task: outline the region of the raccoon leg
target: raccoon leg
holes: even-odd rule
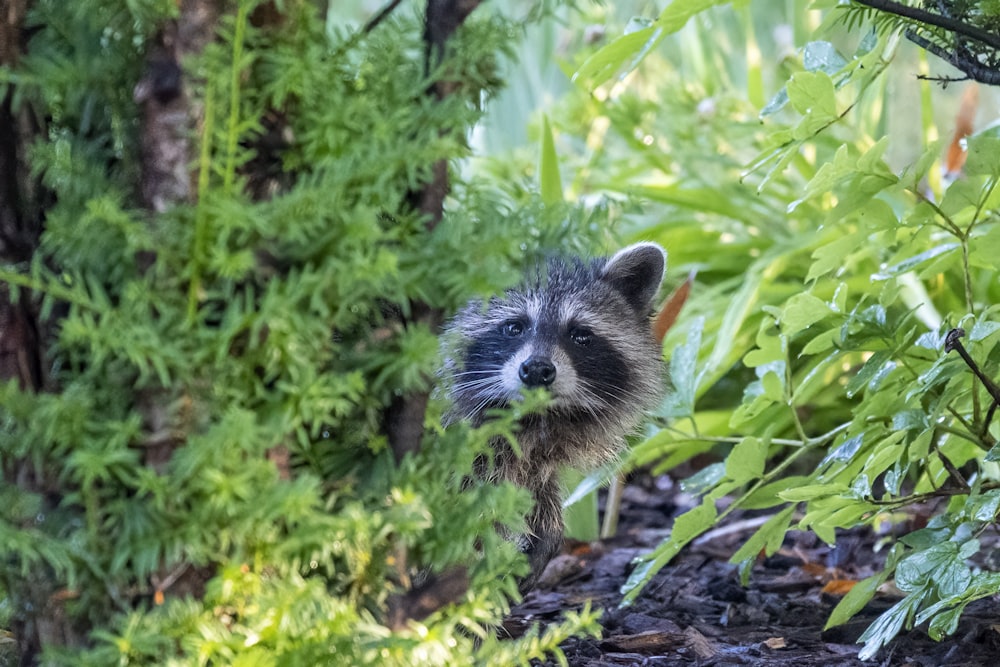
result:
[[[562,546],[564,529],[561,501],[561,488],[555,474],[551,474],[537,481],[532,490],[536,505],[526,519],[528,533],[519,540],[521,549],[528,557],[532,572],[519,582],[519,590],[523,594],[532,589],[537,582],[550,560],[556,555]]]

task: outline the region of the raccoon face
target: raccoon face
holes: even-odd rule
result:
[[[450,328],[461,336],[463,352],[451,362],[454,382],[450,393],[457,411],[466,417],[478,418],[489,408],[505,406],[525,389],[545,388],[551,395],[550,413],[572,419],[619,421],[623,412],[642,410],[659,392],[660,350],[649,329],[649,308],[664,273],[664,252],[656,244],[642,243],[625,249],[607,260],[552,260],[522,286],[483,304],[472,304],[458,315]]]

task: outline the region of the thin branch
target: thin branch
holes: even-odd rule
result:
[[[398,5],[401,4],[402,0],[392,0],[386,5],[365,24],[360,32],[363,34],[367,34],[374,30],[391,12],[395,10]]]
[[[964,36],[1000,50],[1000,36],[978,27],[953,18],[889,0],[854,0],[859,4],[881,11],[942,28]]]

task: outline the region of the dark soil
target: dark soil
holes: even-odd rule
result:
[[[600,639],[571,639],[562,646],[570,666],[595,667],[600,665],[699,666],[732,665],[806,667],[858,666],[967,667],[1000,665],[1000,599],[983,600],[968,607],[954,636],[937,643],[921,627],[904,633],[869,662],[859,660],[857,639],[871,622],[900,599],[889,594],[879,595],[848,624],[822,631],[828,617],[840,596],[823,592],[824,586],[863,579],[882,567],[876,536],[867,530],[842,534],[832,549],[808,533],[790,532],[782,549],[772,557],[757,560],[747,587],[741,586],[736,568],[727,560],[760,524],[754,515],[734,513],[724,526],[687,547],[652,579],[631,607],[620,607],[620,590],[631,571],[633,558],[654,548],[665,537],[672,518],[687,509],[692,501],[675,491],[668,479],[648,480],[626,487],[617,537],[599,542],[570,544],[550,564],[538,586],[512,612],[504,629],[516,637],[532,624],[557,621],[565,610],[579,610],[587,601],[604,611]]]

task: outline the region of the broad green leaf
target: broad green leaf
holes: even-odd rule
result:
[[[575,488],[573,495],[563,503],[565,532],[567,537],[583,541],[590,541],[598,539],[600,532],[598,517],[597,488],[601,483],[607,479],[607,472],[585,476],[578,470],[567,468],[562,471],[561,480],[564,487]]]
[[[963,603],[939,613],[933,617],[928,627],[928,633],[932,639],[939,641],[945,637],[954,634],[957,629],[960,618],[967,605]],[[918,623],[923,622],[925,619],[918,615]]]
[[[695,15],[715,5],[725,4],[725,0],[672,0],[661,12],[657,19],[648,26],[621,36],[589,57],[573,75],[572,79],[592,90],[616,75],[623,77],[635,69],[642,61],[660,42],[665,36],[678,31]]]
[[[780,498],[780,493],[791,488],[799,488],[808,482],[813,481],[811,477],[800,475],[791,475],[763,485],[742,498],[740,506],[744,509],[765,509],[787,502]]]
[[[757,348],[747,353],[744,358],[744,363],[749,367],[757,367],[785,361],[785,353],[782,336],[778,335],[774,330],[772,322],[765,320],[759,329],[756,338]]]

